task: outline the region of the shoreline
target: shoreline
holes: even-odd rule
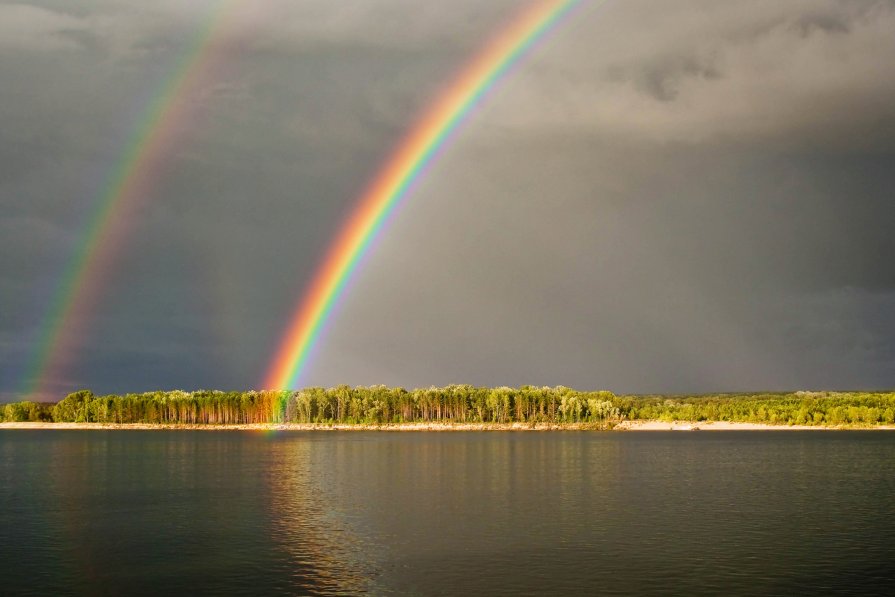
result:
[[[878,431],[895,430],[893,425],[858,426],[852,425],[827,426],[795,425],[777,425],[756,423],[721,421],[680,421],[635,420],[621,422],[611,428],[603,428],[592,423],[569,423],[565,424],[543,423],[441,423],[435,422],[397,423],[376,425],[372,424],[328,424],[270,423],[222,425],[218,424],[76,423],[58,422],[0,422],[0,429],[41,430],[173,430],[206,431],[379,431],[406,432],[435,431],[439,432],[462,431],[772,431],[828,431],[847,430]]]
[[[842,430],[849,431],[878,431],[895,430],[895,425],[789,425],[785,424],[781,425],[743,422],[721,421],[677,421],[671,422],[651,420],[622,421],[615,429],[631,431],[838,431]]]

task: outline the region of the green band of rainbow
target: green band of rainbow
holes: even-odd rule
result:
[[[437,100],[419,123],[399,145],[398,149],[364,194],[333,244],[294,314],[262,384],[263,388],[274,389],[295,388],[310,353],[360,260],[407,192],[457,128],[510,68],[582,0],[540,0],[528,6],[475,57]]]
[[[153,182],[155,171],[189,114],[186,99],[213,54],[213,41],[229,8],[234,4],[234,0],[221,0],[213,10],[159,91],[148,103],[127,145],[102,188],[97,204],[84,233],[58,283],[49,307],[42,321],[34,348],[20,386],[22,394],[39,399],[43,398],[53,377],[62,374],[61,368],[77,349],[78,331],[92,311],[103,287],[102,277],[108,274],[109,266],[118,246],[124,239],[124,231],[128,218],[125,212],[148,195],[148,187]]]

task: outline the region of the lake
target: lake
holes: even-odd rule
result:
[[[674,432],[403,432],[43,431],[0,430],[0,593],[5,594],[419,594],[705,594],[883,594],[895,583],[895,433],[866,431]]]

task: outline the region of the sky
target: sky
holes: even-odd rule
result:
[[[312,354],[300,385],[556,385],[628,393],[895,388],[895,247],[895,2],[884,0],[664,0],[586,0],[499,83],[422,178],[367,254]],[[395,146],[456,73],[528,2],[517,0],[435,2],[427,0],[265,0],[228,2],[213,40],[217,53],[188,99],[190,117],[179,124],[112,256],[61,370],[47,372],[48,401],[84,387],[102,394],[171,389],[251,389],[259,385],[306,286],[342,223]],[[163,87],[221,1],[46,0],[0,4],[0,400],[18,398],[57,287],[147,104]]]

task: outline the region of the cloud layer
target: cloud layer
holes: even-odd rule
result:
[[[419,185],[365,261],[319,346],[304,381],[319,384],[558,384],[625,392],[892,386],[895,382],[895,280],[891,165],[895,146],[894,3],[874,1],[725,2],[693,0],[631,2],[585,4],[494,91]],[[317,262],[360,192],[416,117],[483,41],[524,3],[420,3],[395,0],[340,4],[321,1],[246,3],[221,16],[214,64],[194,96],[197,117],[183,127],[156,177],[68,372],[56,382],[59,392],[85,385],[101,392],[180,387],[255,387]],[[0,2],[0,293],[0,393],[15,393],[60,275],[135,124],[219,3]]]

